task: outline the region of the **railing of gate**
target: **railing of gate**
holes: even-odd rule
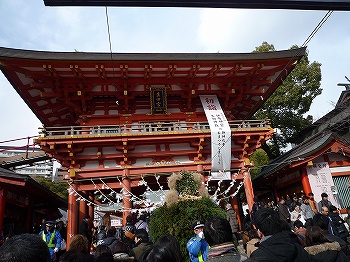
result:
[[[80,136],[97,135],[120,134],[132,134],[168,132],[187,132],[208,131],[210,130],[210,126],[208,122],[188,122],[175,121],[171,122],[147,122],[117,125],[84,126],[73,126],[51,127],[46,127],[42,128],[40,133],[42,137],[61,136]],[[270,128],[270,122],[267,118],[263,120],[236,120],[228,121],[231,130],[251,129],[258,128],[258,129],[265,128]]]

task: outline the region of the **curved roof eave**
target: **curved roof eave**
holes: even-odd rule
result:
[[[130,97],[124,95],[123,90],[126,86],[137,98],[137,94],[144,95],[148,85],[156,84],[169,85],[183,83],[182,90],[189,81],[198,84],[204,83],[211,86],[210,93],[217,92],[218,87],[221,91],[221,98],[226,100],[226,110],[231,112],[238,119],[249,119],[271,95],[293,69],[306,52],[306,47],[281,51],[255,53],[145,53],[123,54],[72,52],[55,52],[15,49],[0,47],[0,69],[16,91],[42,123],[46,126],[71,126],[78,125],[80,121],[80,116],[92,114],[87,108],[95,108],[99,96],[106,96],[111,99],[122,98],[121,104],[129,104]],[[166,94],[183,96],[178,89],[170,89]],[[205,91],[198,89],[195,95],[190,97],[192,101]],[[133,109],[117,108],[118,112],[130,113]],[[116,87],[106,90],[94,86],[109,85]],[[141,89],[131,88],[136,84],[144,85]],[[236,84],[230,91],[232,83]]]
[[[63,207],[67,207],[67,201],[39,183],[28,175],[19,174],[12,171],[0,167],[0,177],[3,177],[9,180],[18,181],[22,181],[24,186],[29,185],[34,189],[35,188],[36,193],[40,194],[44,194],[48,196],[51,201],[55,202],[57,206]]]
[[[301,161],[305,162],[304,159],[309,156],[313,153],[319,151],[320,148],[328,144],[332,140],[337,138],[332,132],[320,138],[319,136],[315,137],[311,140],[306,141],[306,142],[299,145],[277,158],[273,161],[267,164],[265,168],[263,166],[262,170],[253,180],[263,177],[266,177],[282,169],[287,166],[291,163],[295,161]]]
[[[158,61],[166,60],[183,61],[191,60],[200,61],[206,61],[210,60],[212,61],[219,60],[217,61],[234,60],[254,60],[277,59],[291,57],[302,57],[306,51],[306,47],[288,50],[265,52],[237,53],[113,53],[111,59],[111,53],[85,52],[63,52],[41,51],[17,49],[0,47],[0,57],[28,59],[51,60],[76,60],[99,61],[104,60],[109,61],[112,59],[118,61],[141,61],[139,60]]]

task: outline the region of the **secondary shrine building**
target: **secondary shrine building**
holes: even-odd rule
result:
[[[166,178],[174,172],[184,170],[201,172],[204,183],[216,186],[217,180],[210,180],[211,171],[219,171],[218,176],[229,173],[229,178],[244,182],[248,205],[253,205],[253,195],[249,172],[250,163],[248,157],[264,142],[269,139],[273,131],[268,120],[250,120],[254,114],[290,72],[305,52],[305,48],[263,53],[166,53],[122,54],[73,52],[69,53],[36,51],[0,48],[0,68],[17,92],[43,124],[41,135],[36,142],[50,156],[58,160],[66,170],[71,193],[68,202],[68,235],[77,234],[78,225],[84,215],[93,213],[95,207],[106,201],[112,204],[122,201],[121,210],[126,218],[133,206],[133,202],[145,192],[167,187]],[[221,141],[213,141],[213,130],[218,123],[217,119],[207,119],[206,106],[200,98],[209,97],[217,102],[218,109],[227,120],[221,119],[230,126],[228,138],[215,137]],[[221,150],[213,151],[213,147],[231,137],[228,160],[222,159],[228,167],[223,170],[213,170],[212,160]],[[232,197],[231,202],[236,206],[236,200]]]

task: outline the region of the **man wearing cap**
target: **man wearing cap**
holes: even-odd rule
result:
[[[54,228],[54,222],[52,221],[46,221],[45,225],[45,229],[40,232],[39,234],[47,245],[49,250],[50,254],[51,261],[55,261],[55,253],[56,253],[60,250],[62,238],[59,232],[59,231]]]
[[[203,232],[204,226],[204,222],[200,220],[196,220],[193,224],[193,228],[195,235],[188,241],[186,246],[189,253],[189,255],[191,262],[202,262],[207,260],[208,246],[208,244],[204,238],[204,234]]]

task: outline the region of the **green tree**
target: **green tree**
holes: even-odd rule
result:
[[[169,189],[170,189],[165,198],[165,204],[155,209],[150,219],[149,226],[151,238],[155,242],[161,236],[167,234],[173,235],[179,243],[182,257],[182,261],[189,261],[189,258],[186,246],[187,241],[194,235],[192,227],[192,223],[196,220],[202,220],[204,221],[213,216],[219,216],[226,217],[226,213],[217,203],[213,202],[205,192],[200,190],[201,184],[201,176],[199,173],[183,170],[179,171],[181,172],[174,173],[169,177],[168,182]]]
[[[268,163],[270,162],[270,160],[267,154],[262,148],[258,148],[252,155],[250,158],[251,161],[254,162],[254,166],[250,171],[250,173],[253,179],[257,174],[261,173],[260,172],[262,167]]]
[[[150,234],[153,242],[157,241],[160,236],[167,234],[173,235],[179,241],[182,258],[182,261],[189,261],[189,258],[186,246],[187,241],[194,235],[192,227],[192,223],[196,220],[201,220],[205,221],[212,216],[217,216],[226,217],[226,212],[222,209],[210,199],[206,197],[185,200],[179,201],[171,205],[164,204],[164,205],[155,209],[150,218],[149,226],[150,230]]]
[[[43,186],[47,188],[51,191],[53,192],[64,199],[68,199],[68,184],[66,181],[60,182],[52,182],[51,179],[48,179],[41,176],[32,177],[35,179],[35,180]]]
[[[320,87],[321,75],[321,64],[315,61],[311,63],[308,58],[308,52],[304,55],[294,69],[272,95],[257,112],[254,117],[258,119],[270,118],[272,126],[278,130],[273,136],[271,140],[264,144],[263,147],[271,160],[280,155],[289,143],[293,143],[299,132],[313,122],[313,117],[310,115],[306,115],[309,110],[313,100],[323,92]],[[256,48],[254,52],[261,52],[276,51],[274,45],[264,42]],[[295,44],[291,49],[299,48]]]

